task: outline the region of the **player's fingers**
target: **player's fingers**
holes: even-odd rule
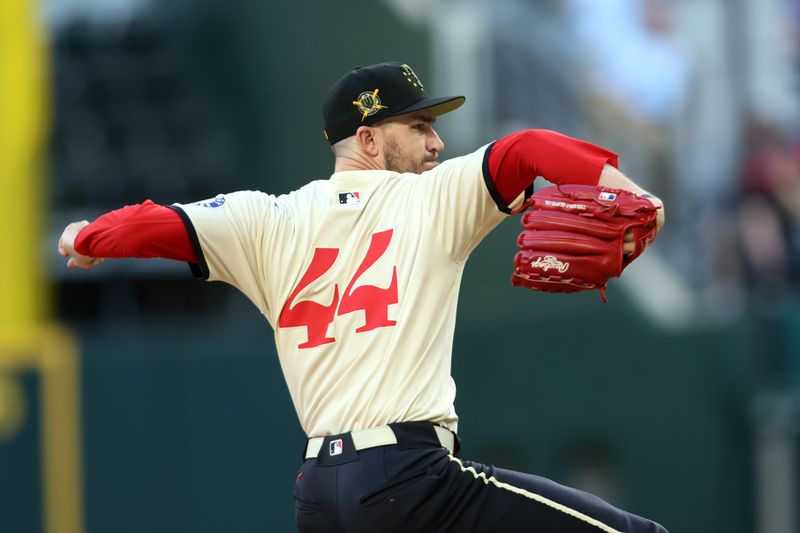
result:
[[[87,270],[94,266],[93,260],[85,262],[75,257],[71,257],[67,263],[67,269],[78,269]]]
[[[92,267],[91,263],[85,263],[78,260],[77,261],[75,257],[71,257],[68,262],[67,267],[71,269],[76,269],[87,270]]]
[[[58,246],[58,252],[61,256],[65,257],[69,257],[71,255],[72,249],[67,245],[62,237],[59,241]]]
[[[88,270],[104,262],[106,260],[103,258],[92,258],[84,256],[74,257],[73,255],[68,262],[67,267],[72,269],[76,269]]]
[[[634,236],[632,230],[628,230],[625,234],[623,240],[623,255],[630,255],[635,252],[635,247]]]

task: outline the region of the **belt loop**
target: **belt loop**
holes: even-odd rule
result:
[[[423,445],[434,446],[439,445],[440,441],[439,437],[434,428],[434,424],[427,422],[403,422],[397,423],[389,424],[397,438],[398,446],[401,450],[417,447]]]

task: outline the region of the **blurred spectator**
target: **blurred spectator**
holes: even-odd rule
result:
[[[797,143],[793,146],[781,130],[771,125],[751,120],[747,127],[746,143],[747,151],[743,166],[740,202],[737,219],[746,285],[756,305],[765,304],[767,310],[777,310],[781,301],[795,291],[800,285],[800,152]]]

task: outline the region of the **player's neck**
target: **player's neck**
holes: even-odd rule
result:
[[[381,162],[376,159],[360,153],[337,156],[335,160],[334,172],[361,170],[384,170],[385,166]]]

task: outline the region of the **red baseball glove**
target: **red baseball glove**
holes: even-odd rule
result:
[[[514,258],[514,273],[511,280],[513,285],[541,291],[568,293],[587,290],[599,289],[604,302],[606,302],[605,289],[609,278],[620,276],[622,272],[655,239],[657,207],[647,199],[625,190],[583,185],[562,185],[543,188],[535,193],[526,203],[532,207],[522,215],[523,230],[516,241],[520,250]],[[636,248],[629,256],[623,253],[624,237],[631,230]]]

